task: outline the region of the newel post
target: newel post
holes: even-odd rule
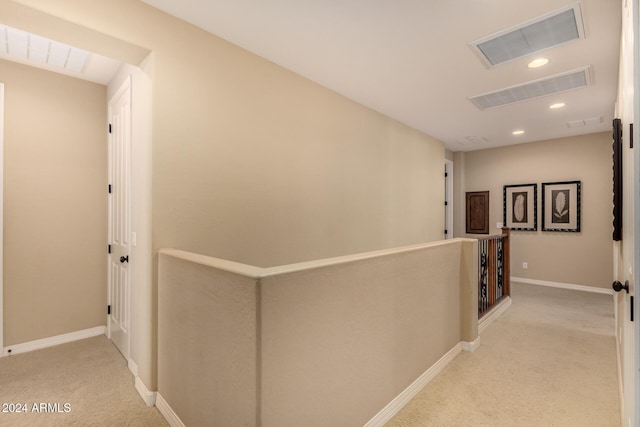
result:
[[[503,275],[504,291],[503,295],[510,296],[510,229],[507,227],[502,227],[503,251],[503,267],[504,271]]]

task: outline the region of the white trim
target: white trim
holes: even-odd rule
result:
[[[159,411],[164,417],[171,427],[186,427],[185,425],[175,413],[169,405],[163,398],[160,393],[157,393],[156,406]]]
[[[363,426],[366,427],[377,427],[382,426],[394,416],[414,397],[450,363],[454,360],[456,356],[462,352],[463,343],[459,343],[443,356],[408,387],[395,398],[376,415]]]
[[[512,302],[511,297],[506,297],[495,306],[491,310],[488,314],[486,314],[483,318],[479,320],[478,325],[478,333],[482,334],[491,323],[499,317],[511,306]]]
[[[127,362],[128,367],[130,371],[133,375],[135,377],[137,377],[139,372],[137,363],[130,358]]]
[[[141,397],[146,405],[150,407],[155,405],[156,401],[156,393],[149,390],[141,379],[139,378],[138,373],[139,371],[137,363],[130,358],[128,361],[128,367],[134,377],[134,381],[135,387]]]
[[[93,337],[101,335],[105,335],[106,329],[105,325],[92,328],[46,338],[9,346],[3,348],[3,356],[13,355],[41,349]]]
[[[155,392],[149,391],[145,384],[140,378],[137,374],[135,377],[135,387],[138,392],[146,405],[150,407],[156,405],[157,401],[157,393]]]
[[[572,284],[559,282],[555,282],[533,279],[514,277],[513,276],[510,278],[511,282],[516,282],[528,284],[536,285],[559,288],[573,290],[596,293],[602,294],[613,295],[614,293],[613,289],[610,289],[598,287],[581,285],[577,284]]]
[[[477,239],[465,238],[455,238],[447,241],[442,240],[368,252],[322,259],[266,268],[253,266],[171,248],[163,248],[158,251],[159,255],[175,258],[229,272],[254,279],[262,279],[280,275],[300,272],[330,266],[334,266],[359,262],[365,260],[381,258],[386,256],[420,251],[443,246],[468,243],[477,243]]]
[[[477,337],[474,341],[470,342],[464,341],[461,342],[462,350],[468,352],[475,352],[480,346],[480,337]]]
[[[616,333],[616,358],[619,398],[620,406],[619,404],[620,415],[620,419],[624,421],[625,405],[624,381],[623,374],[623,368],[620,349],[621,349],[621,345],[619,333],[618,322],[618,301],[614,298],[615,315]]]

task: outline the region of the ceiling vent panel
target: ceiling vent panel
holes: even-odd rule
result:
[[[469,98],[472,103],[482,110],[494,108],[509,104],[567,91],[587,87],[590,83],[590,67],[586,67],[581,69],[507,88],[501,90],[480,95]]]
[[[542,51],[577,39],[584,38],[584,29],[581,11],[579,2],[568,7],[501,32],[489,36],[468,44],[480,58],[486,67],[491,67]]]

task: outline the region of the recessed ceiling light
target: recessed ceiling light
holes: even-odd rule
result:
[[[536,68],[541,67],[549,63],[549,59],[545,58],[538,58],[528,63],[528,68]]]
[[[521,135],[525,133],[524,130],[515,130],[517,131],[513,131],[512,134],[515,135]]]
[[[557,109],[561,108],[565,106],[565,103],[559,102],[560,103],[555,103],[550,105],[549,108],[552,109]]]

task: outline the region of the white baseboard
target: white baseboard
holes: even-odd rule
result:
[[[491,323],[499,317],[511,306],[512,302],[511,297],[506,297],[495,306],[489,313],[479,320],[478,325],[478,334],[482,334]]]
[[[156,402],[156,393],[148,390],[148,389],[142,380],[138,376],[139,369],[137,364],[131,357],[128,361],[128,367],[134,377],[134,381],[135,387],[141,397],[147,406],[154,406]]]
[[[156,402],[156,406],[159,411],[164,417],[171,427],[186,427],[185,425],[175,413],[169,405],[163,398],[160,393],[157,393]]]
[[[381,427],[393,417],[452,361],[462,350],[462,343],[459,343],[443,356],[433,365],[399,395],[369,421],[363,427]]]
[[[480,337],[477,337],[474,341],[470,342],[466,342],[466,341],[461,342],[462,350],[466,351],[467,352],[474,352],[479,348],[480,344]]]
[[[613,289],[609,289],[605,288],[588,286],[576,284],[572,284],[559,282],[545,281],[541,280],[515,277],[512,277],[509,279],[513,282],[518,282],[528,284],[559,288],[573,290],[596,293],[602,294],[613,295],[614,293]]]
[[[129,358],[128,363],[128,368],[135,378],[136,377],[138,376],[138,366],[136,362],[133,359]]]
[[[92,328],[60,335],[32,341],[5,347],[1,355],[6,356],[18,354],[41,349],[80,340],[106,334],[106,326],[100,326]]]
[[[148,390],[146,386],[140,378],[141,377],[135,376],[135,387],[147,406],[153,406],[157,404],[157,393]]]

